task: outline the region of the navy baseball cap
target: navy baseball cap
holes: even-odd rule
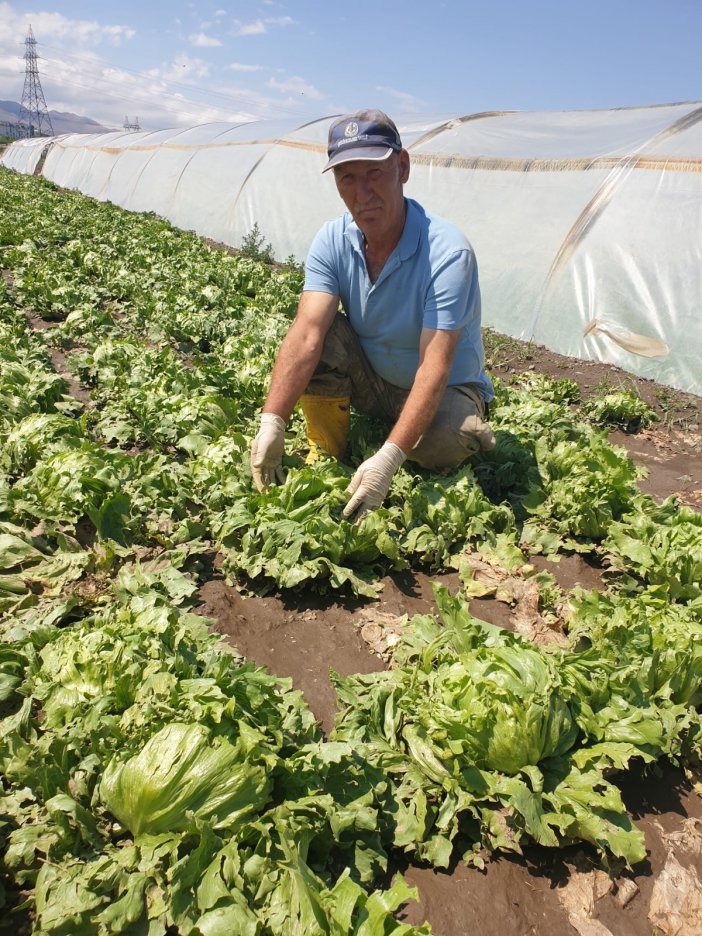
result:
[[[354,160],[382,160],[388,158],[392,152],[399,152],[402,148],[400,136],[396,126],[389,116],[380,110],[369,109],[348,114],[336,119],[329,128],[328,145],[328,161],[323,170],[324,172],[340,164]]]

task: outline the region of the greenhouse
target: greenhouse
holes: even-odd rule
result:
[[[484,324],[506,335],[531,340],[565,355],[606,363],[686,392],[702,393],[702,319],[699,314],[702,279],[702,104],[690,102],[663,106],[567,112],[489,112],[399,125],[403,140],[413,159],[407,194],[460,226],[474,245],[480,266]],[[197,126],[190,129],[69,135],[48,140],[21,140],[7,149],[1,163],[22,173],[41,173],[54,183],[137,212],[154,212],[180,227],[237,248],[256,224],[277,258],[303,258],[318,226],[341,211],[332,178],[321,177],[330,116],[302,125],[268,121]]]

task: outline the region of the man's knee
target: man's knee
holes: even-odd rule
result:
[[[354,356],[357,339],[353,332],[346,316],[338,311],[325,337],[321,355],[317,370],[322,371],[334,371],[344,375],[348,375],[350,364]]]
[[[478,391],[470,386],[448,387],[433,422],[408,457],[423,467],[435,471],[453,470],[480,451],[489,451],[495,446],[495,437],[489,425],[485,420],[486,406]]]

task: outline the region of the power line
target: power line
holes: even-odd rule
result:
[[[59,87],[63,85],[95,92],[98,95],[125,102],[125,98],[141,103],[141,109],[145,110],[144,104],[153,107],[154,101],[153,94],[133,88],[121,88],[118,81],[102,78],[91,79],[91,84],[85,84],[74,78],[63,77],[59,79],[52,79]],[[224,106],[216,102],[200,102],[178,94],[159,91],[159,96],[177,105],[179,113],[191,117],[196,121],[202,118],[202,108],[206,106],[220,109]],[[247,113],[241,105],[246,102],[230,99],[230,107],[236,106],[240,116],[251,120],[262,119],[260,114]],[[282,108],[260,102],[251,102],[258,111],[270,109],[275,117],[276,111]],[[304,117],[305,111],[288,109],[284,116]],[[164,108],[164,115],[172,112]],[[230,117],[221,119],[234,119]]]
[[[240,108],[248,106],[260,109],[264,107],[274,113],[287,114],[298,117],[302,111],[298,109],[272,103],[264,104],[242,94],[230,93],[200,86],[193,83],[186,84],[160,76],[150,74],[114,64],[97,56],[90,56],[73,53],[42,43],[43,48],[51,50],[61,55],[62,59],[46,59],[57,65],[65,65],[65,58],[71,58],[96,65],[100,68],[107,68],[126,73],[147,81],[155,81],[172,88],[181,89],[190,94],[201,94],[209,100],[213,97],[222,99]],[[96,71],[95,79],[104,83],[112,83],[112,80]],[[165,92],[169,96],[178,101],[182,100],[177,94]],[[197,101],[189,101],[197,106]]]
[[[133,88],[120,89],[119,84],[105,79],[95,79],[102,82],[105,87],[96,87],[95,81],[86,84],[74,78],[63,78],[59,79],[53,79],[58,85],[67,85],[81,89],[92,90],[97,94],[116,99],[123,100],[127,97],[131,99],[136,99],[149,104],[153,104],[153,96],[149,92]],[[166,92],[160,92],[160,96],[175,102],[179,105],[180,110],[193,115],[201,114],[204,103]],[[189,112],[188,105],[194,109]]]
[[[102,97],[106,97],[124,103],[126,97],[133,101],[143,104],[153,105],[153,96],[129,88],[128,93],[110,88],[96,88],[94,83],[86,84],[74,79],[67,79],[63,78],[58,84],[93,92]],[[162,95],[170,98],[178,104],[179,114],[195,119],[202,118],[202,104],[172,95]],[[170,115],[171,111],[164,109],[164,115]]]

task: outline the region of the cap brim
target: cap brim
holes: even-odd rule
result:
[[[356,147],[351,146],[343,149],[330,158],[322,171],[323,173],[334,167],[348,162],[360,160],[380,161],[388,158],[395,151],[392,147],[378,146],[372,146]]]

